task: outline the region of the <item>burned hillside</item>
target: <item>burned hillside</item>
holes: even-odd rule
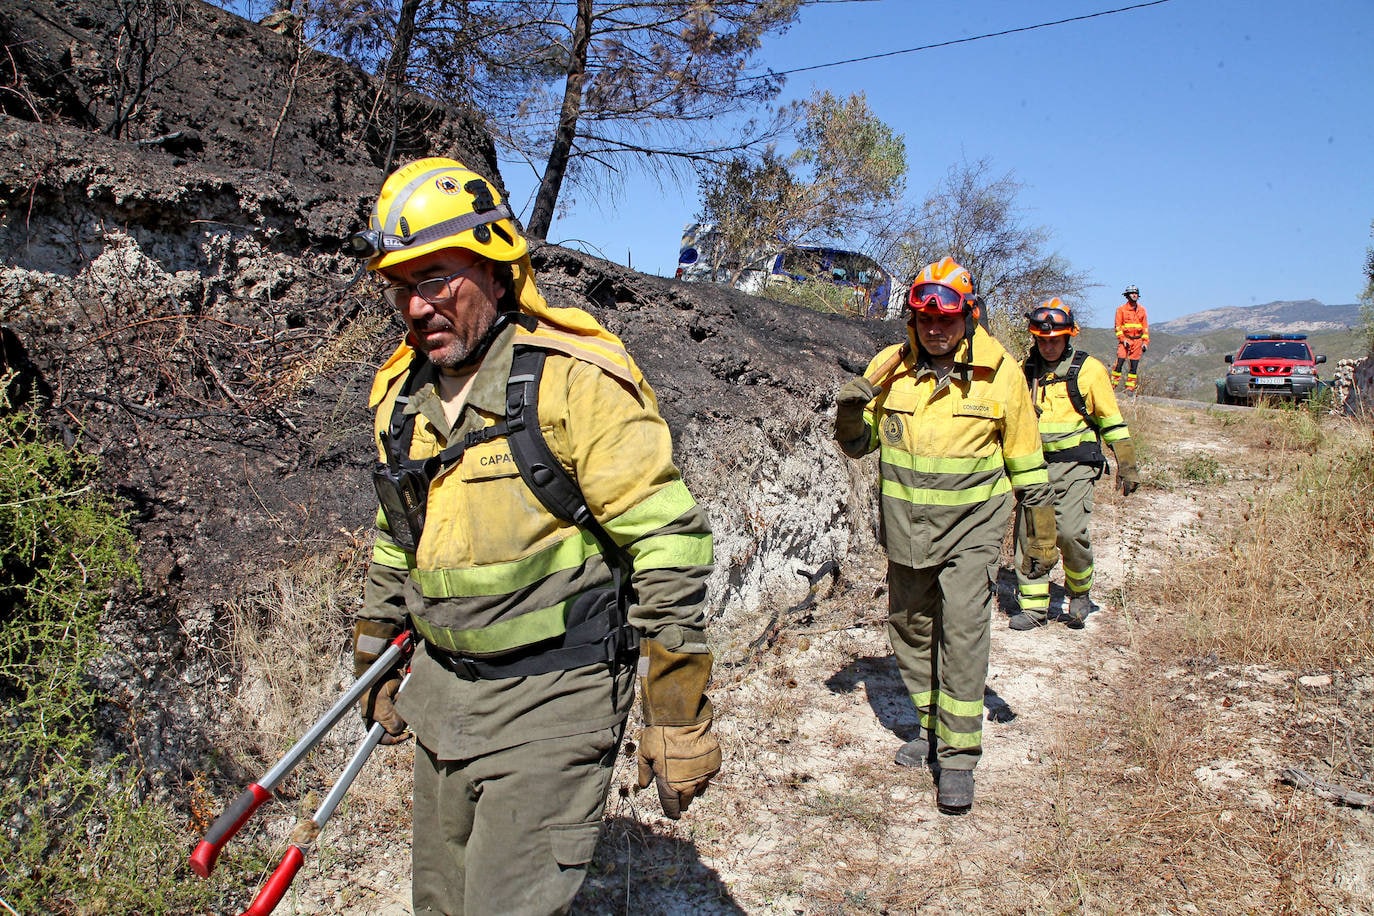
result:
[[[1,36],[11,49],[0,167],[3,321],[51,397],[45,415],[53,428],[101,461],[106,482],[131,511],[144,581],[110,607],[105,628],[119,651],[100,668],[112,741],[136,746],[158,791],[174,791],[190,774],[213,770],[202,756],[221,727],[214,710],[235,676],[223,669],[228,604],[263,575],[305,555],[337,553],[366,539],[375,508],[368,478],[371,454],[366,392],[372,371],[398,341],[401,327],[341,248],[345,236],[362,224],[383,171],[387,101],[367,77],[323,56],[300,52],[295,39],[196,2],[187,5],[158,48],[165,65],[118,132],[109,127],[121,103],[109,38],[118,27],[114,0],[53,1],[6,10]],[[554,305],[585,307],[626,340],[654,386],[675,434],[679,461],[716,525],[719,563],[712,599],[717,614],[747,614],[771,599],[768,590],[872,537],[870,515],[850,510],[852,491],[867,486],[828,445],[827,414],[836,381],[896,332],[887,325],[830,318],[712,287],[644,276],[575,252],[543,246],[532,255],[543,290]],[[410,97],[401,122],[413,129],[396,148],[400,159],[430,154],[452,155],[499,180],[479,118]]]

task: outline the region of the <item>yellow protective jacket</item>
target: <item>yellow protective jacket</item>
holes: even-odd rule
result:
[[[1115,314],[1115,335],[1119,341],[1140,339],[1147,347],[1149,343],[1149,329],[1147,313],[1144,307],[1138,303],[1127,301],[1118,307]]]
[[[1009,517],[1013,491],[1026,505],[1049,505],[1053,499],[1029,393],[1019,366],[996,339],[978,325],[972,341],[972,362],[967,339],[956,352],[956,366],[947,378],[940,382],[930,365],[912,355],[920,352],[910,329],[910,351],[863,415],[870,432],[866,443],[841,445],[853,457],[880,450],[882,540],[891,561],[919,569],[943,563],[969,543],[1000,542]],[[897,346],[880,351],[868,367],[870,373],[892,355]]]
[[[1023,362],[1023,374],[1028,376],[1033,404],[1039,416],[1038,427],[1046,460],[1051,464],[1067,461],[1079,462],[1085,451],[1091,451],[1098,440],[1110,446],[1129,438],[1130,432],[1120,410],[1105,366],[1097,359],[1087,355],[1079,370],[1076,382],[1089,417],[1080,416],[1069,395],[1067,377],[1074,352],[1073,347],[1067,347],[1061,359],[1053,364],[1045,364],[1034,349]],[[1027,364],[1032,368],[1028,374],[1024,371]],[[1100,450],[1096,450],[1097,459],[1101,458]]]
[[[431,483],[425,529],[414,555],[403,551],[390,538],[381,512],[362,616],[401,623],[408,614],[423,638],[413,660],[411,679],[397,706],[420,741],[443,759],[461,759],[545,737],[557,737],[610,727],[625,719],[632,697],[632,665],[613,673],[603,664],[523,677],[468,681],[452,672],[453,653],[489,660],[564,632],[564,614],[580,594],[607,587],[613,577],[592,536],[548,512],[524,482],[503,436],[470,448]],[[515,342],[543,347],[548,351],[539,389],[539,424],[549,448],[577,481],[594,516],[632,558],[636,601],[629,610],[631,624],[675,651],[704,651],[705,582],[713,565],[712,539],[705,514],[689,493],[672,461],[670,430],[657,411],[654,394],[618,340],[578,309],[549,309],[539,300],[540,325],[532,332],[513,327],[502,333],[483,359],[453,430],[448,430],[438,393],[432,387],[419,390],[404,409],[417,414],[410,458],[426,459],[471,431],[497,423],[504,415],[508,378]],[[376,376],[372,398],[378,433],[386,428],[413,355],[404,345]]]

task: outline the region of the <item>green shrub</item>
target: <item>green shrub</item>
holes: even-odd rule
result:
[[[774,300],[800,306],[822,313],[864,317],[868,304],[862,293],[852,288],[823,280],[768,282],[761,291],[760,296]]]
[[[94,714],[99,697],[87,670],[109,650],[100,635],[101,612],[118,585],[138,583],[134,539],[119,508],[98,489],[96,459],[47,440],[34,414],[9,412],[0,378],[0,669],[0,705],[4,718],[6,746],[0,757],[0,885],[10,912],[28,913],[163,913],[200,905],[208,893],[167,866],[169,855],[183,855],[187,842],[168,809],[140,801],[129,787],[135,776],[120,758],[101,757],[97,750]]]

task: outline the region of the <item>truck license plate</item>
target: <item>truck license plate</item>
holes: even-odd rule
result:
[[[1256,377],[1252,379],[1252,382],[1257,385],[1281,386],[1287,384],[1287,380],[1283,378]]]

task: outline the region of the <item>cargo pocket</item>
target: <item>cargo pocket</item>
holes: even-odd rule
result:
[[[552,854],[562,869],[585,868],[592,858],[598,841],[601,828],[601,820],[589,823],[554,825],[549,828]]]

